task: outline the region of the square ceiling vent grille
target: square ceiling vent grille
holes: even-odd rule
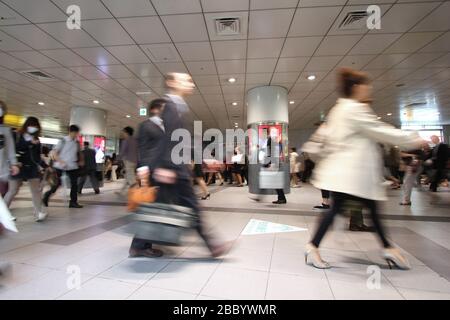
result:
[[[343,30],[354,29],[360,29],[366,27],[366,23],[368,15],[369,14],[365,11],[351,11],[350,13],[349,11],[339,25],[339,29],[345,29]]]
[[[22,75],[23,73],[24,75],[39,81],[44,81],[53,80],[54,78],[54,77],[48,74],[38,70],[29,70],[25,71],[21,71]]]
[[[237,35],[240,34],[240,22],[239,18],[235,17],[233,18],[216,18],[215,21],[216,34],[219,36]]]

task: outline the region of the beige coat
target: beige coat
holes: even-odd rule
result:
[[[394,144],[407,149],[417,148],[422,142],[416,132],[404,132],[378,120],[369,105],[360,103],[354,100],[340,98],[330,112],[327,118],[326,129],[326,141],[324,147],[324,156],[314,168],[312,182],[317,188],[349,194],[363,198],[375,200],[386,200],[385,188],[382,184],[383,166],[381,152],[378,143]]]

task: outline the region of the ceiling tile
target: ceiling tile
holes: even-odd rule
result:
[[[292,83],[292,84],[296,81],[299,76],[299,72],[285,72],[281,73],[277,72],[273,74],[272,82],[285,83]]]
[[[113,78],[129,78],[134,77],[134,74],[129,71],[125,66],[121,65],[105,65],[101,66],[98,66],[98,70],[99,69],[106,74]]]
[[[157,15],[150,1],[146,0],[133,0],[132,5],[124,5],[124,0],[102,0],[102,1],[115,17],[129,17],[146,16]]]
[[[26,18],[35,23],[45,22],[60,21],[64,21],[67,19],[65,14],[49,1],[47,0],[35,0],[31,1],[27,0],[6,0],[2,2],[4,2],[17,11]]]
[[[33,67],[5,53],[0,52],[0,65],[7,68],[16,70],[20,70],[33,69]]]
[[[339,63],[342,66],[347,66],[356,69],[360,69],[364,67],[366,65],[377,56],[375,55],[348,55],[343,58]]]
[[[383,33],[406,32],[411,28],[431,11],[440,4],[436,2],[424,2],[422,3],[394,4],[386,13],[381,20],[381,30],[371,30],[370,33]]]
[[[102,47],[93,47],[89,48],[79,48],[73,49],[73,51],[92,64],[97,65],[103,65],[120,64],[120,62],[115,58],[107,51]]]
[[[155,63],[156,67],[164,74],[172,72],[188,73],[188,71],[186,67],[183,63],[179,62],[174,62],[170,63]],[[191,62],[189,63],[193,63],[195,62]]]
[[[328,71],[334,68],[337,64],[343,57],[341,56],[328,56],[324,57],[312,57],[308,63],[305,68],[305,71]]]
[[[279,57],[280,53],[284,40],[284,39],[280,38],[275,39],[262,39],[248,40],[248,52],[247,54],[248,58],[264,58]]]
[[[193,79],[197,86],[201,87],[206,86],[216,86],[220,84],[219,79],[217,75],[195,75],[194,74]]]
[[[248,11],[239,11],[237,12],[230,12],[210,13],[204,14],[208,32],[209,32],[209,37],[211,41],[236,40],[243,39],[247,39],[248,22],[248,18],[249,14]],[[216,29],[216,25],[215,23],[216,19],[220,19],[223,18],[239,18],[240,31],[238,34],[226,35],[221,34],[217,34]]]
[[[60,64],[47,57],[40,53],[36,51],[22,51],[18,52],[14,52],[14,56],[19,59],[22,60],[31,65],[38,68],[54,67],[58,67],[61,65]]]
[[[288,31],[295,9],[279,9],[277,10],[272,10],[250,11],[249,39],[262,38],[270,38],[285,37]]]
[[[295,14],[289,33],[289,37],[304,36],[318,36],[325,35],[339,13],[341,8],[342,7],[317,7],[315,8],[298,8]]]
[[[295,38],[287,38],[282,51],[281,57],[289,57],[306,56],[310,56],[313,54],[320,43],[324,37],[297,37]]]
[[[391,44],[401,36],[401,34],[368,34],[363,37],[353,48],[350,52],[350,54],[378,54],[382,52]]]
[[[272,76],[272,73],[256,73],[252,74],[247,74],[246,77],[246,83],[247,85],[254,84],[259,84],[264,83],[268,84],[269,83]]]
[[[55,49],[51,50],[44,50],[40,52],[61,64],[65,66],[78,66],[89,65],[89,63],[78,55],[72,52],[71,50],[67,49]]]
[[[428,31],[448,31],[450,28],[450,21],[449,17],[450,7],[450,1],[444,2],[432,12],[417,24],[412,30],[413,32]]]
[[[267,72],[273,73],[277,60],[276,58],[267,58],[265,59],[251,59],[247,60],[247,73],[269,73]]]
[[[149,61],[148,57],[146,56],[138,46],[134,45],[132,46],[116,46],[106,47],[107,50],[115,57],[125,64],[130,63],[148,63]]]
[[[398,64],[392,67],[395,68],[418,68],[442,56],[444,54],[442,53],[415,53],[410,56]]]
[[[427,32],[425,33],[407,33],[398,39],[388,48],[383,53],[410,53],[414,52],[423,47],[441,34],[440,32]]]
[[[17,40],[3,32],[0,31],[0,50],[7,51],[19,51],[32,50],[32,48],[21,42]]]
[[[213,60],[213,54],[212,56],[211,46],[209,42],[187,42],[185,43],[177,43],[176,46],[180,53],[184,61],[200,61]]]
[[[163,43],[165,44],[160,44],[142,45],[140,46],[150,58],[154,62],[178,62],[182,60],[178,53],[175,47],[172,43]]]
[[[52,0],[62,11],[66,12],[68,7],[71,5],[77,5],[80,7],[82,23],[86,19],[93,19],[112,18],[112,16],[109,12],[103,5],[100,1],[84,0]]]
[[[86,80],[81,77],[81,76],[69,69],[65,68],[46,68],[41,70],[52,75],[61,80],[67,81],[78,80]]]
[[[450,31],[444,34],[420,50],[420,52],[445,52],[450,51]]]
[[[0,2],[0,11],[2,15],[3,19],[0,20],[0,26],[11,25],[22,24],[26,24],[30,23],[28,20],[21,16],[13,10],[8,7],[7,5]]]
[[[14,26],[8,26],[2,27],[2,31],[3,31],[21,41],[24,42],[31,47],[38,50],[43,49],[50,49],[63,48],[63,45],[48,35],[44,32],[33,25],[18,25]]]
[[[133,40],[130,37],[117,21],[114,19],[101,19],[97,20],[90,20],[82,22],[82,28],[85,30],[101,44],[104,46],[121,45],[125,45],[134,44]]]
[[[299,7],[311,7],[330,6],[343,5],[348,1],[346,0],[300,0]]]
[[[237,10],[248,10],[249,8],[249,0],[229,0],[225,1],[221,0],[201,0],[202,5],[204,13],[205,12],[219,12]]]
[[[366,64],[365,69],[386,69],[391,67],[396,64],[400,63],[403,60],[409,55],[407,54],[384,54],[377,57],[367,65]]]
[[[137,75],[137,76],[142,78],[155,77],[159,77],[162,75],[161,74],[158,70],[153,64],[149,63],[145,63],[143,64],[126,64],[127,68]]]
[[[292,58],[280,58],[279,60],[276,68],[276,72],[287,72],[302,71],[305,66],[309,59],[310,58],[304,57],[294,57]]]
[[[218,71],[219,74],[240,73],[245,73],[245,60],[222,60],[216,62],[217,67]]]
[[[66,27],[66,22],[56,22],[58,23],[39,24],[39,27],[62,43],[66,46],[70,48],[81,47],[89,47],[98,46],[98,43],[88,34],[84,30],[78,29],[71,30]]]
[[[250,4],[250,8],[251,10],[264,9],[268,9],[287,8],[296,8],[297,6],[298,0],[251,0]]]
[[[170,38],[165,30],[163,25],[160,20],[156,15],[151,17],[145,17],[123,18],[119,19],[120,24],[121,24],[135,41],[139,44],[161,43],[166,42],[170,42]]]
[[[165,16],[161,17],[161,18],[171,37],[174,42],[185,42],[200,41],[204,41],[208,40],[208,36],[202,14],[187,14],[185,15],[175,15]]]
[[[361,39],[361,35],[344,35],[340,36],[329,36],[325,37],[315,53],[315,55],[319,56],[340,55],[344,55]]]
[[[246,59],[246,52],[247,40],[231,40],[229,41],[212,41],[211,43],[214,54],[214,58],[217,60],[238,59]]]
[[[186,62],[186,64],[189,70],[190,74],[194,75],[199,74],[207,74],[211,75],[216,74],[216,69],[215,65],[213,61],[189,61],[191,62]]]
[[[109,76],[99,70],[95,67],[91,66],[79,66],[77,67],[71,67],[70,69],[83,77],[88,80],[105,79]]]
[[[197,13],[202,12],[199,0],[152,0],[152,2],[159,15],[178,14],[193,13]]]

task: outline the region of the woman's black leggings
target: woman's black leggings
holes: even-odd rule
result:
[[[368,199],[360,198],[352,195],[336,192],[332,193],[333,198],[333,202],[330,210],[326,213],[317,230],[311,242],[314,246],[319,247],[320,243],[322,239],[326,233],[329,227],[332,223],[336,215],[341,212],[344,204],[347,200],[357,201],[361,203],[369,209],[372,221],[382,243],[385,248],[391,247],[390,243],[386,238],[383,228],[378,215],[377,209],[377,205],[376,201]]]

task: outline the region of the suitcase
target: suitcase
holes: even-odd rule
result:
[[[260,171],[259,176],[259,188],[262,189],[284,189],[285,183],[285,175],[284,171]]]
[[[162,203],[148,203],[146,204],[141,204],[136,211],[133,217],[135,220],[133,227],[135,234],[137,238],[144,239],[156,244],[176,246],[181,244],[181,238],[186,231],[195,227],[198,219],[196,213],[194,213],[192,209],[181,206]]]

